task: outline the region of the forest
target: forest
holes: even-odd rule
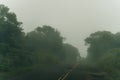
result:
[[[27,33],[22,30],[24,29],[20,26],[23,24],[20,20],[19,22],[16,15],[14,12],[10,12],[9,8],[6,6],[1,4],[0,7],[0,79],[3,80],[56,80],[59,76],[73,65],[77,63],[79,65],[75,72],[73,72],[70,79],[65,79],[68,80],[77,80],[81,79],[82,80],[120,80],[120,32],[116,33],[113,33],[109,31],[99,31],[91,33],[85,40],[86,46],[88,46],[88,53],[86,58],[81,58],[80,53],[77,48],[72,45],[68,43],[64,43],[65,39],[58,30],[52,27],[53,26],[45,25],[36,27],[34,30]],[[77,75],[79,75],[79,79],[77,77]]]

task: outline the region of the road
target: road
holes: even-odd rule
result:
[[[72,74],[72,71],[76,69],[78,67],[79,63],[74,64],[71,68],[72,69],[69,69],[63,74],[57,79],[59,80],[64,80],[68,77],[71,72]]]
[[[106,75],[105,73],[97,69],[97,68],[84,65],[81,65],[77,63],[78,64],[75,64],[72,68],[68,70],[57,79],[60,80],[110,80]]]
[[[63,66],[55,66],[55,65],[50,67],[50,65],[48,68],[42,69],[38,69],[32,70],[26,73],[22,74],[18,76],[15,76],[12,78],[8,80],[111,80],[107,78],[105,73],[104,73],[98,69],[94,67],[92,67],[88,65],[84,65],[80,63],[76,63],[78,64]]]

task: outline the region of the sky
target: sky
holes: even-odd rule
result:
[[[120,0],[0,0],[0,4],[4,4],[10,8],[10,11],[15,12],[18,18],[18,20],[23,22],[23,24],[22,26],[25,32],[28,32],[34,30],[37,26],[48,25],[49,25],[55,28],[60,31],[62,36],[66,38],[65,42],[69,43],[73,45],[79,49],[80,53],[81,56],[84,57],[87,55],[87,46],[85,46],[85,44],[84,39],[88,37],[91,33],[93,33],[97,31],[101,31],[106,30],[115,33],[120,31]]]

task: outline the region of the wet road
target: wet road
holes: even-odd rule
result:
[[[72,68],[67,71],[65,71],[67,72],[63,74],[58,80],[110,80],[106,74],[106,73],[103,72],[94,67],[87,66],[85,65],[75,64]]]
[[[12,78],[8,80],[109,80],[105,73],[98,69],[94,67],[88,66],[90,65],[85,65],[78,63],[77,64],[64,66],[55,66],[55,65],[50,67],[49,65],[49,67],[44,69],[40,69],[32,70],[28,72],[25,74],[23,74],[19,76],[15,76]]]
[[[78,67],[79,63],[78,63],[76,64],[75,64],[63,74],[57,79],[60,80],[64,80],[71,74],[69,73],[73,73],[71,72],[76,69]]]

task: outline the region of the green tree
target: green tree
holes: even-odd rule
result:
[[[0,55],[2,58],[2,62],[0,64],[1,65],[5,66],[3,67],[7,66],[12,69],[14,66],[14,68],[19,66],[23,64],[25,65],[24,62],[26,61],[22,61],[26,59],[25,57],[27,54],[26,55],[26,51],[23,50],[24,46],[24,33],[22,32],[22,28],[20,27],[22,23],[18,21],[16,16],[15,13],[9,11],[9,8],[3,5],[0,5]]]
[[[113,79],[114,80],[119,80],[120,78],[120,48],[115,48],[110,50],[101,58],[101,59],[98,63],[99,67],[109,74],[109,77],[110,75]]]
[[[92,33],[89,37],[85,39],[86,44],[90,45],[89,46],[88,51],[88,59],[95,61],[99,60],[100,57],[103,56],[106,51],[110,50],[110,49],[115,47],[114,42],[115,41],[114,38],[114,34],[110,33],[112,32],[106,31],[97,31],[99,32]]]
[[[27,32],[26,39],[26,48],[35,56],[37,55],[38,56],[35,61],[36,62],[42,60],[44,64],[46,62],[45,59],[47,60],[48,58],[51,59],[52,62],[52,58],[55,59],[55,57],[58,58],[60,58],[60,55],[64,53],[62,53],[60,52],[62,48],[63,42],[63,38],[60,34],[59,31],[58,31],[50,26],[43,25],[45,26],[41,27],[37,27],[35,30],[28,33]],[[47,57],[44,56],[48,55],[47,56]],[[44,59],[41,58],[43,57]]]
[[[58,31],[50,26],[43,25],[45,26],[41,27],[37,27],[34,31],[29,32],[26,37],[27,42],[26,40],[26,44],[31,50],[35,51],[33,50],[41,50],[39,49],[53,51],[58,51],[62,46],[63,38]]]
[[[65,61],[67,63],[76,63],[80,58],[80,54],[77,48],[69,44],[63,44],[63,49]]]

